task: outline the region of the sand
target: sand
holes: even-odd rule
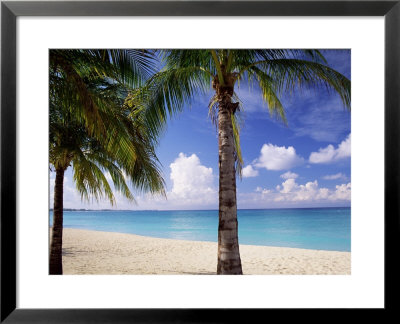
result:
[[[217,243],[154,238],[137,235],[73,229],[64,229],[63,242],[63,271],[65,275],[78,274],[186,274],[201,274],[212,275],[216,274],[217,260]],[[280,274],[289,275],[347,275],[351,274],[351,252],[343,252],[246,245],[240,245],[243,273],[247,275],[276,275]]]

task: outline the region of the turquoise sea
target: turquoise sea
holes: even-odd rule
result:
[[[239,243],[243,244],[302,248],[311,249],[341,251],[351,251],[351,208],[302,208],[300,209],[274,209],[252,210],[238,210],[239,234]],[[175,239],[217,242],[218,216],[218,210],[156,211],[114,211],[64,211],[64,227],[112,232],[128,233],[161,238],[171,238]],[[50,211],[50,226],[52,223],[52,211]]]

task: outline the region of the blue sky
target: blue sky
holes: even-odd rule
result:
[[[237,190],[238,208],[272,208],[350,206],[351,184],[351,159],[350,155],[351,139],[351,114],[343,106],[338,95],[334,93],[327,93],[325,89],[309,90],[288,95],[284,95],[280,98],[285,108],[288,122],[288,127],[270,116],[266,104],[262,103],[261,92],[255,87],[251,89],[242,82],[240,88],[235,90],[243,102],[241,140],[242,154],[244,162],[243,178],[237,180]],[[171,121],[157,149],[167,187],[167,199],[138,193],[135,195],[137,204],[133,204],[116,193],[117,205],[112,207],[106,200],[95,203],[81,202],[80,197],[74,188],[70,167],[65,174],[64,207],[96,209],[104,208],[127,209],[218,209],[218,145],[216,128],[208,117],[208,104],[213,92],[195,98],[190,107]],[[330,66],[350,78],[351,68],[351,56],[348,50],[325,50],[324,54]],[[54,174],[50,174],[50,199],[53,206]]]

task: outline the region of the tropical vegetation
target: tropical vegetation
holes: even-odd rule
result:
[[[240,114],[245,108],[235,92],[241,82],[257,85],[261,90],[263,100],[267,103],[269,112],[286,124],[287,121],[284,108],[280,99],[283,94],[290,94],[297,90],[325,88],[338,94],[346,108],[350,109],[350,82],[346,77],[329,67],[322,53],[318,50],[256,49],[251,50],[231,49],[207,49],[203,50],[164,50],[158,51],[163,67],[160,71],[149,78],[144,87],[130,93],[128,100],[136,103],[141,102],[138,106],[144,107],[146,123],[153,129],[160,129],[167,124],[168,119],[185,108],[200,95],[213,91],[209,106],[209,114],[218,129],[219,167],[219,215],[218,238],[218,255],[217,274],[243,274],[239,250],[236,190],[236,175],[240,176],[243,163],[240,146]]]
[[[71,166],[73,170],[73,179],[82,199],[89,200],[106,198],[114,205],[115,198],[111,185],[126,198],[135,201],[130,186],[138,191],[164,194],[164,182],[161,176],[160,165],[155,153],[158,130],[147,124],[144,111],[132,103],[126,104],[125,99],[128,92],[141,85],[155,70],[155,61],[152,53],[142,50],[51,50],[49,72],[49,155],[50,169],[55,172],[54,203],[49,265],[49,274],[62,274],[63,200],[63,186],[65,170]]]

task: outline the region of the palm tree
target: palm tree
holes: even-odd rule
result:
[[[99,91],[94,91],[94,87],[99,80],[104,83],[100,87],[106,87],[109,95],[113,90],[113,86],[119,86],[121,91],[124,87],[126,92],[141,85],[147,79],[156,71],[156,61],[153,53],[146,50],[122,50],[114,49],[104,50],[100,49],[90,50],[59,50],[55,49],[50,51],[49,59],[50,67],[50,95],[54,97],[62,98],[73,114],[82,118],[89,133],[101,140],[104,134],[107,124],[111,122],[104,119],[112,117],[112,114],[104,115],[104,111],[107,111],[108,107],[104,102],[104,98],[98,96]]]
[[[157,139],[149,126],[145,124],[142,110],[134,106],[125,104],[124,100],[128,90],[133,88],[128,85],[140,84],[140,79],[129,74],[141,72],[133,70],[132,65],[110,60],[115,51],[111,52],[55,51],[54,58],[50,52],[50,115],[49,158],[51,167],[56,173],[54,196],[53,223],[49,267],[50,274],[62,274],[63,191],[64,171],[72,165],[75,184],[83,199],[90,200],[90,198],[98,200],[105,197],[114,205],[115,200],[111,187],[104,174],[108,172],[116,189],[129,199],[135,200],[126,181],[126,177],[133,187],[140,191],[149,191],[153,193],[164,193],[164,183],[160,173],[159,164],[154,149]],[[106,55],[98,57],[94,54],[101,52]]]
[[[242,160],[239,135],[240,129],[238,121],[239,113],[243,108],[241,103],[235,92],[235,88],[243,81],[258,85],[271,114],[278,117],[286,124],[285,112],[279,97],[296,89],[324,87],[339,94],[345,107],[350,107],[350,80],[328,66],[321,52],[317,50],[246,50],[212,49],[208,50],[159,50],[164,65],[163,69],[148,80],[147,86],[139,92],[132,93],[130,97],[133,100],[141,99],[147,107],[147,122],[154,127],[162,127],[169,117],[179,112],[200,94],[204,94],[213,89],[214,95],[210,100],[209,113],[218,130],[219,160],[219,216],[218,239],[218,257],[217,274],[242,274],[242,269],[239,251],[236,191],[236,174],[241,175]]]

